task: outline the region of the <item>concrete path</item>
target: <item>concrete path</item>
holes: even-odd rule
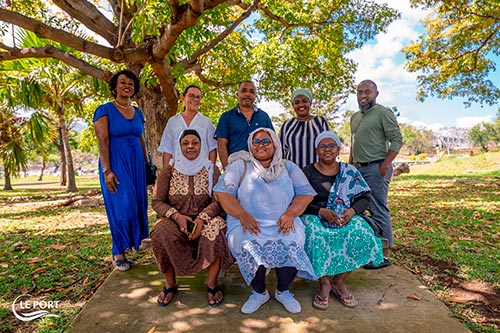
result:
[[[245,315],[240,312],[240,308],[248,296],[251,290],[243,281],[235,264],[220,280],[220,284],[225,293],[224,303],[215,309],[208,306],[205,285],[205,273],[194,276],[178,278],[179,290],[171,304],[164,308],[157,305],[156,299],[164,282],[162,276],[155,265],[146,266],[135,266],[128,272],[113,271],[72,325],[72,332],[88,333],[92,332],[175,333],[191,332],[210,333],[257,333],[270,332],[275,333],[286,332],[295,333],[318,332],[426,332],[453,333],[470,332],[457,319],[453,317],[448,309],[410,273],[404,269],[395,265],[379,270],[368,270],[360,269],[352,273],[348,280],[348,285],[360,304],[354,309],[344,307],[331,295],[328,311],[317,311],[312,305],[312,298],[317,289],[317,282],[297,279],[290,288],[302,305],[302,313],[291,315],[273,297],[254,314]],[[269,291],[274,295],[275,277],[273,270],[267,278]]]

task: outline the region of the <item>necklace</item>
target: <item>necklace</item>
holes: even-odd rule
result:
[[[123,109],[128,109],[130,106],[131,105],[129,101],[129,104],[126,106],[124,106],[118,103],[116,99],[114,102],[114,103],[119,107]]]

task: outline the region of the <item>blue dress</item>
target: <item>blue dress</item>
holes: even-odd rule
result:
[[[142,240],[149,237],[147,209],[148,200],[145,173],[145,162],[142,147],[139,139],[143,133],[144,124],[145,120],[141,110],[136,107],[133,119],[126,119],[116,108],[113,103],[109,102],[98,107],[94,114],[93,122],[104,116],[108,117],[110,167],[120,183],[116,185],[117,191],[113,194],[106,188],[104,175],[100,159],[99,163],[100,183],[112,238],[112,254],[124,253],[125,249],[133,249],[138,250]]]
[[[287,168],[278,178],[268,183],[256,173],[250,162],[245,162],[238,160],[229,165],[214,188],[214,192],[228,193],[237,198],[243,208],[258,221],[261,232],[257,235],[253,235],[249,232],[243,233],[239,219],[228,214],[226,234],[230,250],[238,265],[241,273],[247,284],[251,283],[259,266],[262,265],[267,268],[294,267],[298,270],[297,277],[313,280],[317,279],[310,261],[304,249],[305,239],[305,228],[299,216],[294,219],[295,231],[285,235],[279,234],[277,222],[281,216],[287,209],[294,198],[299,195],[316,195],[302,171],[292,162],[287,161]],[[248,163],[245,171],[244,163]],[[244,177],[240,182],[241,176],[245,173]]]

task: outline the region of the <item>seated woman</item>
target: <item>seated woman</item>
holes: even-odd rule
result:
[[[318,136],[315,141],[319,161],[304,167],[303,171],[317,194],[301,217],[306,229],[306,242],[305,249],[312,263],[315,274],[319,277],[319,291],[314,298],[313,306],[324,311],[328,308],[328,297],[331,291],[339,300],[342,304],[348,307],[355,307],[358,303],[346,287],[346,279],[352,271],[370,262],[377,264],[383,261],[382,245],[380,239],[375,236],[371,227],[359,214],[364,212],[368,206],[370,189],[355,167],[337,160],[341,145],[339,138],[332,132],[325,131]]]
[[[217,201],[212,198],[212,186],[217,182],[220,172],[206,156],[200,156],[201,139],[199,133],[192,129],[187,129],[181,132],[173,166],[163,168],[160,173],[156,182],[152,202],[152,206],[160,218],[155,224],[151,232],[151,241],[153,253],[158,266],[165,277],[165,285],[157,300],[160,306],[168,306],[177,290],[176,275],[193,275],[205,268],[208,272],[207,282],[208,300],[210,306],[218,306],[223,300],[223,294],[217,282],[218,275],[221,268],[224,272],[234,261],[229,251],[225,235],[226,226],[225,222],[220,216],[222,209]]]
[[[267,269],[275,268],[277,277],[277,289],[274,297],[291,313],[301,312],[301,306],[289,291],[289,287],[296,276],[308,279],[316,279],[310,262],[303,248],[305,240],[304,227],[299,217],[316,194],[299,168],[291,162],[283,160],[280,141],[272,129],[260,128],[250,133],[248,141],[249,152],[238,152],[230,156],[229,165],[214,189],[215,195],[228,215],[227,220],[228,229],[226,234],[231,252],[236,260],[245,282],[253,287],[253,292],[240,310],[246,314],[255,312],[270,299],[265,280]]]

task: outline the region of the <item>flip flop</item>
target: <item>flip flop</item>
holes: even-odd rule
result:
[[[222,292],[221,288],[217,285],[216,287],[212,288],[211,288],[207,286],[207,292],[212,295],[213,298],[215,298],[216,293],[219,292],[223,293]],[[218,302],[214,299],[214,303],[210,303],[209,301],[209,305],[212,307],[216,307],[223,303],[223,299],[222,299]]]
[[[113,266],[117,269],[121,271],[125,271],[129,270],[131,265],[132,265],[132,262],[126,259],[115,259],[113,255],[112,260]]]
[[[169,288],[163,287],[162,291],[164,294],[163,301],[160,301],[159,297],[158,295],[157,302],[160,305],[158,306],[164,307],[171,303],[171,302],[173,299],[173,295],[175,295],[176,294],[178,290],[178,286],[177,285]],[[167,297],[168,293],[169,294],[171,293],[173,294],[171,300],[166,303],[164,303],[164,301]]]
[[[327,297],[323,297],[318,294],[316,294],[313,301],[313,305],[316,309],[321,310],[327,310],[329,306],[329,298]]]
[[[334,287],[331,288],[331,293],[338,299],[340,303],[347,307],[352,308],[356,307],[358,304],[358,303],[352,294],[350,294],[346,296],[341,295],[339,291]]]

